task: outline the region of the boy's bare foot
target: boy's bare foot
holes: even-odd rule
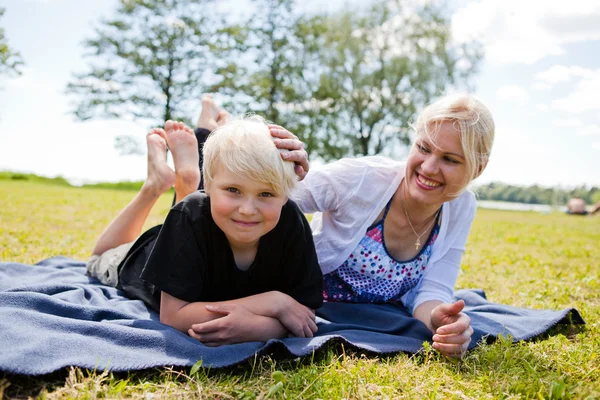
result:
[[[175,184],[176,178],[175,172],[167,165],[167,159],[166,154],[167,146],[165,130],[155,128],[150,131],[146,137],[148,153],[148,169],[147,176],[142,189],[145,190],[153,196],[158,197],[171,188]]]
[[[166,142],[172,154],[175,168],[175,181],[176,203],[189,194],[197,190],[200,182],[198,143],[193,131],[182,123],[168,120],[165,124],[166,138]]]
[[[202,109],[197,123],[195,128],[203,128],[208,130],[212,132],[219,127],[224,124],[230,119],[230,115],[225,111],[219,108],[214,101],[212,95],[208,94],[202,96]]]

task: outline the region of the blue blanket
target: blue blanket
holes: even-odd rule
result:
[[[151,311],[141,302],[125,298],[121,292],[86,276],[84,263],[62,257],[53,257],[32,266],[16,263],[0,263],[0,370],[16,374],[37,375],[49,373],[68,366],[77,366],[90,369],[120,371],[144,369],[159,366],[191,366],[199,360],[212,368],[231,366],[264,354],[275,354],[279,357],[294,357],[308,355],[332,341],[343,342],[347,347],[379,354],[391,354],[399,352],[413,353],[422,349],[423,342],[430,341],[431,335],[422,323],[412,318],[404,308],[396,304],[381,305],[328,303],[318,311],[319,333],[313,338],[290,338],[209,348],[175,329],[161,324],[157,314]],[[511,335],[515,341],[532,339],[560,323],[584,324],[583,320],[576,309],[557,311],[522,309],[488,302],[482,291],[460,290],[455,297],[464,299],[475,331],[471,348],[486,336],[493,339],[499,335]]]

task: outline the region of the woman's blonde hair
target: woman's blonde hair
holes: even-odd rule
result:
[[[495,124],[489,109],[479,100],[470,94],[457,94],[443,97],[425,108],[418,117],[415,127],[417,134],[424,134],[431,139],[436,135],[442,123],[449,121],[453,123],[454,127],[460,132],[461,143],[470,182],[482,173],[488,162],[495,134]]]
[[[276,148],[264,118],[256,115],[251,115],[238,118],[218,128],[210,134],[203,147],[203,174],[206,187],[210,186],[217,168],[221,166],[232,173],[240,175],[247,179],[270,185],[275,193],[279,195],[289,196],[297,181],[297,177],[294,171],[294,163],[282,160],[280,153],[286,150],[280,150]]]

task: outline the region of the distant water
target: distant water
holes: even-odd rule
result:
[[[494,201],[486,200],[478,200],[478,207],[490,209],[508,210],[517,211],[533,211],[543,213],[548,213],[553,211],[566,212],[566,206],[555,206],[540,204],[533,204],[513,202]]]

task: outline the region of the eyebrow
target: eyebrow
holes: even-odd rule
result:
[[[237,183],[229,182],[230,181],[221,183],[221,186],[226,187],[233,187],[243,189],[247,189],[247,187],[245,187],[243,183]],[[272,187],[269,187],[265,186],[258,189],[259,192],[272,192],[274,191]]]

